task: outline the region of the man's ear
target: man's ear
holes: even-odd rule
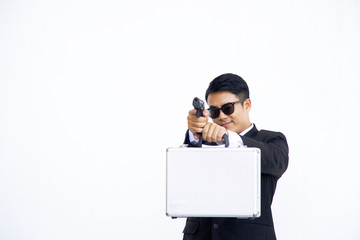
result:
[[[251,101],[249,97],[248,99],[246,99],[243,103],[245,111],[249,112],[251,108]]]

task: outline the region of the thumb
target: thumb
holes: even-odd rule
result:
[[[206,117],[210,116],[209,115],[209,112],[206,108],[203,112],[203,116]]]

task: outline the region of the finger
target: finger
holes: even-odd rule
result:
[[[226,129],[224,127],[223,129],[219,129],[221,130],[219,131],[217,136],[218,140],[218,142],[222,142],[226,139],[223,138],[225,134],[228,134]]]
[[[193,122],[200,122],[204,123],[208,122],[208,118],[202,117],[196,117],[196,115],[190,114],[189,114],[187,118],[187,119],[192,121]]]
[[[204,128],[207,123],[208,122],[204,122],[194,121],[190,119],[188,119],[188,127],[190,128],[194,127],[195,128]]]
[[[206,124],[202,131],[202,136],[203,140],[207,141],[208,132],[209,130],[210,124]]]
[[[209,117],[209,111],[206,109],[204,109],[203,114],[204,117],[207,118]]]
[[[219,128],[219,131],[218,131],[216,136],[217,142],[222,142],[223,140],[224,133],[223,129]]]
[[[190,115],[196,115],[196,109],[191,109],[189,112]]]
[[[203,132],[203,128],[189,128],[189,130],[195,134],[198,133],[202,133]]]
[[[204,131],[206,131],[205,138],[203,135],[203,138],[207,140],[209,142],[215,142],[216,138],[214,138],[214,132],[216,128],[216,124],[212,123],[206,123],[208,124],[204,127],[203,134],[204,136]]]
[[[205,127],[206,123],[198,122],[194,122],[190,119],[188,119],[188,129],[190,129],[193,133],[202,132],[202,129]]]
[[[211,142],[216,142],[217,140],[217,135],[218,129],[216,124],[212,124],[210,128],[211,130],[211,134],[209,134],[209,135]]]
[[[221,137],[219,138],[221,130],[219,127],[216,127],[214,130],[212,137],[212,141],[215,142],[219,142],[221,141]]]
[[[202,116],[198,118],[202,118],[206,119],[207,122],[209,118],[209,114],[208,110],[204,109],[203,112],[203,116]],[[189,116],[194,117],[196,117],[196,114],[197,110],[195,109],[193,109],[189,111]]]
[[[218,125],[214,124],[216,125],[213,132],[212,137],[212,141],[215,142],[221,142],[222,140],[222,135],[221,135],[223,131],[222,127]]]

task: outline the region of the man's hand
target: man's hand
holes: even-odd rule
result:
[[[223,127],[215,123],[208,122],[205,126],[202,131],[202,135],[203,139],[204,140],[208,142],[219,142],[223,141],[223,137],[226,133],[228,136],[228,134],[227,130]]]
[[[203,112],[203,116],[205,117],[196,117],[196,109],[191,109],[193,110],[190,110],[187,118],[188,122],[188,128],[191,132],[195,134],[195,139],[199,139],[199,133],[202,133],[203,129],[206,125],[209,119],[209,115],[208,110],[205,109]]]
[[[208,122],[209,118],[209,114],[208,110],[205,109],[203,112],[204,117],[201,117],[197,118],[196,115],[196,111],[197,110],[194,109],[190,110],[187,118],[188,122],[188,128],[191,132],[195,134],[195,139],[199,139],[200,134],[202,134],[203,141],[204,140],[208,142],[219,142],[223,141],[223,138],[224,134],[228,134],[227,130],[223,127],[215,123]]]

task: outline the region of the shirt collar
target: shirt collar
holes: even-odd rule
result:
[[[241,131],[240,136],[243,136],[251,130],[254,126],[253,122],[251,125],[251,126],[242,132]]]

